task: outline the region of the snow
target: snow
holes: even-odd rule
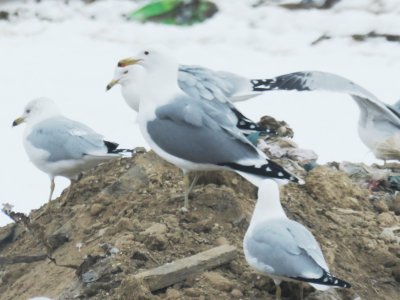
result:
[[[85,123],[123,147],[133,147],[145,145],[135,121],[135,113],[124,103],[118,87],[105,93],[106,85],[112,77],[117,60],[131,55],[139,48],[148,43],[162,43],[174,49],[181,63],[197,64],[216,69],[231,71],[253,78],[264,78],[301,70],[320,70],[340,74],[365,87],[387,103],[394,103],[400,95],[400,85],[396,82],[400,74],[400,45],[381,39],[371,39],[364,42],[353,41],[349,36],[353,34],[365,34],[371,31],[395,34],[400,25],[400,3],[396,0],[346,0],[329,10],[287,10],[276,6],[250,7],[256,0],[218,0],[220,12],[207,22],[189,27],[177,27],[147,23],[141,24],[127,21],[123,16],[137,7],[138,2],[107,0],[88,5],[80,1],[40,1],[7,1],[0,5],[0,10],[19,13],[12,16],[11,21],[0,21],[0,71],[2,107],[0,111],[0,129],[2,144],[0,151],[1,174],[0,203],[11,203],[17,211],[27,212],[47,202],[50,179],[29,162],[22,145],[23,126],[11,128],[12,121],[21,114],[26,103],[35,97],[46,96],[55,100],[67,116]],[[245,115],[256,120],[265,113],[286,121],[295,129],[295,140],[301,147],[312,149],[319,154],[319,162],[335,161],[378,162],[357,136],[358,108],[349,96],[337,94],[321,93],[272,92],[259,98],[238,104]],[[67,180],[57,178],[55,196],[59,195],[68,184]],[[310,44],[324,34],[334,37],[313,46]],[[1,214],[0,226],[10,221]],[[88,110],[95,104],[95,111]]]

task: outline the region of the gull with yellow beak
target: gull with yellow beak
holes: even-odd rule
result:
[[[222,169],[235,171],[256,185],[265,178],[272,178],[281,183],[285,183],[289,181],[300,183],[303,181],[271,160],[251,143],[237,126],[237,116],[236,112],[240,113],[233,105],[227,106],[226,98],[220,94],[213,94],[213,97],[222,97],[210,102],[199,95],[194,96],[181,89],[178,85],[178,65],[173,55],[165,47],[153,46],[140,51],[135,59],[131,60],[133,66],[141,67],[145,70],[142,83],[137,87],[139,98],[138,122],[141,132],[152,149],[163,158],[181,168],[186,176],[188,172],[193,171]],[[188,191],[190,187],[186,184],[184,210],[188,209]]]
[[[51,201],[55,186],[54,180],[56,176],[62,176],[68,178],[73,182],[79,178],[82,172],[86,171],[103,162],[120,157],[131,150],[117,149],[118,144],[106,141],[102,136],[84,124],[74,121],[63,116],[56,105],[52,100],[45,98],[39,98],[29,102],[25,107],[23,115],[15,120],[11,125],[16,126],[26,122],[25,130],[23,136],[23,143],[27,154],[32,163],[38,168],[49,175],[51,181],[50,190],[49,201]]]
[[[181,89],[193,96],[201,97],[208,100],[228,98],[231,102],[244,101],[269,91],[286,90],[293,90],[301,92],[308,91],[324,91],[348,94],[354,99],[360,110],[358,125],[358,132],[361,140],[373,153],[377,159],[388,160],[400,160],[400,104],[390,105],[380,101],[377,97],[361,86],[341,76],[332,73],[316,71],[301,71],[266,79],[250,79],[231,73],[211,70],[201,67],[195,66],[179,65],[178,82]],[[127,103],[134,109],[138,109],[139,98],[135,84],[140,83],[141,77],[138,70],[132,70],[127,67],[137,63],[134,59],[128,58],[120,61],[114,79],[107,87],[108,90],[118,83],[122,86],[122,93]],[[247,130],[251,129],[252,123],[245,122],[242,126]],[[240,129],[241,119],[237,121]],[[225,97],[220,97],[221,93]],[[218,97],[212,95],[220,95]]]
[[[232,73],[220,71],[215,71],[205,68],[197,66],[179,65],[178,74],[178,85],[183,91],[197,100],[209,102],[208,104],[231,115],[234,119],[238,128],[252,140],[256,140],[258,136],[274,136],[277,134],[273,129],[259,125],[239,112],[232,103],[232,101],[242,101],[256,96],[260,93],[252,91],[250,80]],[[126,102],[133,110],[138,111],[140,102],[139,87],[142,83],[144,75],[144,69],[136,65],[139,61],[132,58],[128,58],[119,61],[114,74],[114,77],[106,87],[107,91],[117,84],[121,85],[121,92]],[[132,68],[133,64],[137,67]]]

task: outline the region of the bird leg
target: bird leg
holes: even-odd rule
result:
[[[184,173],[184,184],[185,188],[184,197],[184,207],[181,209],[184,211],[188,211],[189,207],[189,196],[191,191],[195,185],[199,177],[200,176],[196,174],[193,179],[191,183],[190,180],[189,175],[188,173]]]
[[[55,188],[55,183],[54,178],[51,178],[50,193],[48,201],[50,204],[50,202],[52,198],[53,193]]]
[[[32,219],[35,221],[36,220],[48,212],[50,204],[53,194],[55,187],[55,183],[54,178],[50,178],[51,182],[50,187],[50,193],[48,201],[45,208],[44,209],[39,215]]]
[[[303,300],[304,294],[304,287],[303,283],[300,283],[299,298],[301,300]]]
[[[281,295],[282,293],[280,285],[281,281],[282,280],[278,280],[274,279],[274,281],[276,288],[275,296],[276,300],[281,300]]]
[[[70,179],[71,182],[69,187],[68,188],[67,192],[64,198],[60,204],[60,207],[66,206],[65,205],[67,202],[70,196],[70,194],[74,184],[78,181],[74,179]]]

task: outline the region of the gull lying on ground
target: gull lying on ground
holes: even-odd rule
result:
[[[351,288],[350,284],[331,275],[319,245],[310,231],[298,222],[288,219],[280,203],[279,188],[277,184],[271,180],[264,180],[259,187],[258,194],[258,199],[251,219],[250,224],[243,241],[243,246],[245,257],[249,265],[257,271],[273,278],[276,286],[276,299],[280,299],[281,292],[280,287],[281,280],[306,282],[319,290],[325,290],[331,287],[336,287]],[[301,289],[301,299],[302,297],[302,287]]]
[[[56,105],[52,100],[45,98],[39,98],[29,102],[25,107],[23,115],[13,122],[13,127],[25,122],[26,126],[23,137],[23,142],[27,155],[34,165],[41,170],[49,175],[51,180],[49,201],[51,200],[55,186],[54,178],[57,176],[62,176],[70,179],[72,183],[79,178],[82,172],[86,171],[103,162],[120,157],[126,152],[132,152],[131,150],[117,149],[118,144],[111,142],[105,141],[102,136],[84,124],[74,121],[63,116]]]
[[[143,80],[139,88],[139,95],[140,99],[138,117],[139,126],[144,137],[154,151],[163,158],[181,168],[185,174],[190,171],[224,169],[236,171],[257,186],[260,179],[273,178],[281,182],[302,182],[299,178],[287,171],[279,165],[269,160],[267,156],[253,145],[249,141],[237,127],[236,119],[223,108],[225,104],[221,101],[203,101],[198,99],[179,88],[177,80],[178,72],[178,65],[173,55],[163,47],[148,47],[130,60],[132,64],[142,66],[145,70]],[[188,195],[193,184],[189,187],[189,182],[186,178],[185,203],[184,209],[188,209]]]
[[[273,136],[278,135],[273,129],[258,125],[240,113],[232,103],[232,101],[243,101],[256,96],[261,93],[253,91],[251,80],[232,73],[220,71],[215,71],[198,66],[180,65],[178,72],[178,80],[179,87],[196,101],[206,101],[210,105],[228,114],[235,120],[237,127],[250,137],[253,142],[260,135]],[[138,111],[140,101],[139,88],[143,80],[145,72],[143,68],[131,67],[134,62],[130,59],[125,59],[118,63],[119,67],[116,68],[113,80],[108,84],[106,89],[109,90],[117,84],[121,84],[121,92],[127,104],[136,111]]]
[[[358,130],[359,136],[363,143],[372,151],[376,158],[384,160],[400,160],[400,104],[399,102],[392,106],[384,103],[371,93],[362,87],[343,77],[330,73],[314,71],[305,71],[282,75],[271,79],[259,80],[252,80],[254,91],[263,92],[271,90],[324,91],[347,93],[355,100],[360,110],[360,114],[358,124]]]

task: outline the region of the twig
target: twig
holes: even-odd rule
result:
[[[42,255],[24,256],[18,256],[8,257],[0,256],[0,265],[9,265],[19,263],[30,263],[39,261],[44,260],[48,257],[47,254],[40,254]]]

